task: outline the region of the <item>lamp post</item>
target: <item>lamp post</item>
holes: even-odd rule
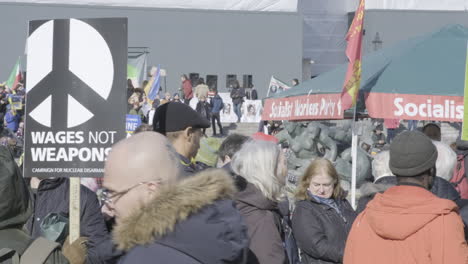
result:
[[[380,37],[379,32],[377,32],[372,43],[374,46],[374,51],[376,51],[382,48],[383,41],[382,41]]]

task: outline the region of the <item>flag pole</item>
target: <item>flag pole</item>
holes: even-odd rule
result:
[[[358,136],[356,122],[356,114],[357,104],[358,98],[356,98],[356,102],[353,113],[352,130],[352,144],[351,148],[352,158],[352,167],[351,188],[351,204],[354,210],[355,208],[356,210],[356,188],[357,166],[357,154]]]
[[[462,125],[461,134],[461,139],[464,140],[468,140],[468,40],[467,42],[467,51],[465,61],[465,74],[464,93],[464,112]]]
[[[343,109],[345,110],[351,108],[354,104],[352,127],[352,141],[351,146],[352,164],[351,187],[351,206],[356,209],[357,162],[358,144],[358,127],[356,119],[357,113],[357,103],[359,96],[359,92],[361,77],[361,60],[363,29],[363,25],[365,5],[365,0],[360,0],[358,7],[348,32],[346,36],[346,40],[348,44],[346,50],[346,54],[349,60],[348,68],[345,77],[344,87],[341,96],[344,100]]]

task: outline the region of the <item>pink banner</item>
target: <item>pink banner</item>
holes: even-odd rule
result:
[[[374,118],[386,118],[412,120],[426,120],[441,121],[462,122],[464,112],[463,100],[463,96],[448,96],[426,95],[403,94],[381,93],[368,93],[366,96],[366,105],[369,115]]]
[[[341,104],[340,94],[314,94],[312,95],[307,95],[284,98],[272,98],[265,101],[262,117],[262,120],[304,120],[327,119],[343,119],[343,110]]]

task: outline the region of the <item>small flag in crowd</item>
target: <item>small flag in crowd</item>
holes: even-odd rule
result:
[[[127,79],[131,79],[134,82],[141,84],[145,78],[146,71],[146,67],[147,53],[140,53],[136,55],[128,55],[127,64]]]
[[[20,83],[21,79],[20,63],[20,59],[19,57],[11,73],[10,74],[8,79],[6,83],[7,87],[13,90],[16,89],[17,84]]]
[[[356,103],[360,85],[361,77],[361,56],[362,36],[364,13],[365,0],[360,0],[360,3],[353,20],[349,30],[346,36],[347,46],[346,50],[346,54],[349,60],[348,68],[346,74],[343,90],[341,96],[343,110],[346,110],[354,106]]]
[[[158,65],[156,72],[148,83],[145,88],[145,92],[150,100],[153,101],[156,97],[159,91],[160,87],[161,72],[160,71],[160,65]]]
[[[285,83],[278,79],[273,76],[272,76],[270,80],[269,88],[268,89],[267,96],[271,96],[277,93],[290,89],[291,87],[285,84]]]

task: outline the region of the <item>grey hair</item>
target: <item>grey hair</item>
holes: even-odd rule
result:
[[[438,154],[438,155],[436,163],[436,168],[437,176],[438,176],[445,179],[445,180],[450,181],[453,175],[453,172],[457,163],[457,156],[455,152],[453,151],[451,147],[446,144],[439,141],[432,141],[432,143],[436,146]]]
[[[390,157],[390,153],[387,149],[386,151],[382,151],[375,155],[374,158],[372,162],[372,174],[374,178],[374,182],[375,181],[382,177],[387,176],[394,176],[394,175],[390,169],[389,165]]]
[[[281,173],[282,165],[279,163],[281,151],[278,145],[272,142],[256,140],[250,140],[242,145],[242,147],[234,156],[231,163],[232,168],[235,173],[245,178],[250,183],[260,190],[265,197],[273,201],[279,201],[281,194],[281,190],[285,183],[285,179]]]

